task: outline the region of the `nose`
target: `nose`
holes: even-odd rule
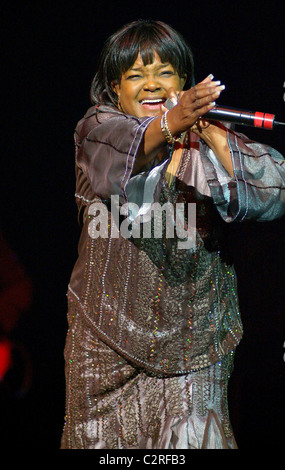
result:
[[[148,74],[147,79],[144,85],[144,89],[147,91],[149,91],[153,92],[159,90],[161,87],[158,81],[154,76]]]

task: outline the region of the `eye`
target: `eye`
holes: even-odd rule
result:
[[[170,76],[174,75],[174,72],[170,70],[168,70],[161,72],[161,75],[164,76]]]
[[[142,77],[138,74],[133,74],[131,75],[130,75],[126,78],[129,80],[138,79]]]

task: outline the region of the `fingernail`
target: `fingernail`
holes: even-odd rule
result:
[[[209,105],[214,106],[216,105],[216,102],[210,102]]]
[[[221,81],[213,81],[208,85],[214,87],[215,86],[219,86],[221,83]]]
[[[226,88],[225,85],[222,85],[219,87],[221,91],[225,89]]]
[[[208,75],[208,78],[212,79],[211,80],[215,77],[213,76],[215,75],[212,74]]]

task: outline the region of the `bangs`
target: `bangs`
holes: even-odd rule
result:
[[[144,23],[143,28],[134,28],[133,35],[131,31],[121,37],[117,44],[117,48],[118,54],[116,58],[116,64],[113,70],[117,76],[112,79],[120,80],[122,74],[131,68],[140,53],[144,66],[153,63],[154,59],[154,53],[156,52],[163,63],[170,63],[176,72],[181,76],[185,75],[185,70],[183,70],[185,65],[185,58],[182,47],[168,35],[166,31],[160,29],[159,31],[151,25],[151,27],[146,28]]]
[[[139,54],[141,57],[144,65],[148,65],[153,63],[154,59],[154,53],[157,53],[162,63],[170,63],[179,74],[179,66],[180,62],[179,59],[172,49],[174,44],[168,45],[164,42],[157,40],[146,40],[143,42],[134,43],[127,47],[122,47],[120,50],[120,54],[117,62],[121,64],[120,71],[120,75],[130,69],[136,60]]]

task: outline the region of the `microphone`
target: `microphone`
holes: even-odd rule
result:
[[[270,130],[271,130],[277,125],[285,125],[285,123],[279,122],[275,120],[275,115],[267,113],[250,111],[234,108],[232,108],[221,105],[222,106],[216,106],[202,116],[201,115],[201,119],[203,119],[228,122],[232,123]],[[176,105],[168,98],[164,105],[169,109],[170,109]]]
[[[229,122],[241,125],[245,125],[253,127],[271,130],[277,125],[285,125],[285,123],[282,123],[275,120],[275,115],[267,113],[259,112],[254,112],[235,108],[231,108],[224,106],[216,106],[201,117],[211,120],[222,121]]]

